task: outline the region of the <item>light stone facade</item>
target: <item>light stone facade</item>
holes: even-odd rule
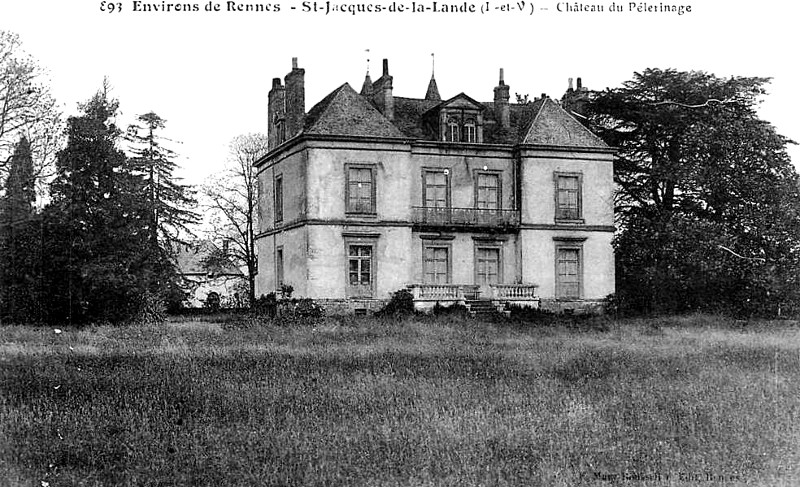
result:
[[[494,102],[481,104],[462,94],[442,102],[433,80],[425,99],[395,98],[392,94],[392,80],[385,61],[383,76],[373,84],[368,76],[360,95],[345,84],[306,113],[304,107],[288,106],[290,100],[302,103],[304,71],[294,66],[284,87],[277,78],[270,93],[270,152],[258,162],[259,213],[257,294],[267,294],[289,283],[294,289],[294,296],[354,303],[349,308],[376,308],[375,302],[388,299],[392,292],[416,285],[418,300],[431,302],[464,299],[464,288],[475,293],[466,298],[498,299],[511,288],[529,305],[546,305],[554,309],[581,308],[614,292],[613,215],[613,150],[588,131],[555,101],[545,97],[527,105],[508,104],[508,88],[501,77]]]

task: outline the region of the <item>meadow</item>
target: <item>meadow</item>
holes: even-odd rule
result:
[[[716,317],[698,316],[615,321],[609,318],[541,323],[449,317],[401,319],[329,318],[315,325],[276,326],[232,318],[174,320],[162,325],[68,329],[0,326],[0,486],[227,486],[260,485],[359,486],[800,485],[800,329],[795,322],[734,321]]]

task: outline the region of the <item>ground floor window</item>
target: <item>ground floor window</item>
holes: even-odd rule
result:
[[[350,296],[371,296],[374,282],[373,246],[365,244],[350,244],[348,247],[348,284]]]
[[[556,298],[563,299],[576,299],[580,298],[581,290],[581,249],[578,247],[556,247]]]
[[[450,249],[446,246],[426,245],[423,249],[423,271],[425,284],[445,284],[450,282]]]

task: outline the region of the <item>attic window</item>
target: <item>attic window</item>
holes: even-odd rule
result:
[[[464,123],[463,136],[463,142],[470,143],[474,143],[477,141],[476,136],[476,124],[474,119],[469,119]]]
[[[450,118],[447,122],[446,132],[445,136],[445,140],[449,142],[460,142],[459,126],[458,122],[454,118]]]

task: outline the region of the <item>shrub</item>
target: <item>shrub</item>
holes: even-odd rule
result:
[[[266,295],[262,295],[258,298],[257,298],[253,304],[252,309],[254,315],[262,317],[275,317],[277,310],[277,300],[274,292],[271,292]]]
[[[463,305],[459,304],[455,304],[448,306],[443,306],[437,301],[434,306],[432,311],[434,316],[444,316],[461,315],[466,316],[470,314],[467,307]]]
[[[406,289],[400,289],[392,294],[389,302],[382,309],[375,313],[375,315],[382,316],[404,316],[412,314],[415,312],[413,296],[410,290]]]
[[[304,298],[296,301],[294,308],[294,317],[307,322],[315,323],[324,317],[324,308],[317,303],[312,299],[308,298]]]
[[[289,285],[290,284],[283,283],[280,287],[280,292],[283,299],[290,299],[294,290],[293,286]]]

